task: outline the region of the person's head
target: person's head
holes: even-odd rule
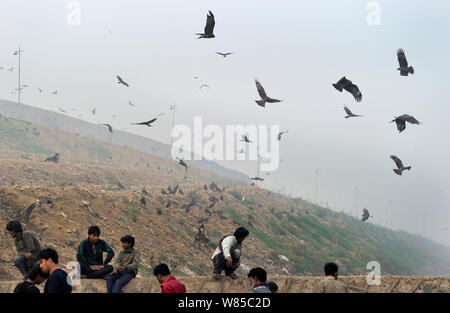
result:
[[[23,229],[20,222],[18,221],[11,221],[7,224],[6,229],[13,238],[15,238],[24,231],[23,230]]]
[[[273,293],[277,293],[278,289],[278,285],[274,282],[268,282],[267,285],[271,291]]]
[[[330,262],[331,263],[326,263],[324,267],[325,276],[333,276],[336,280],[338,277],[338,268],[337,264]]]
[[[166,278],[166,277],[170,275],[171,273],[168,266],[165,264],[163,263],[158,265],[154,268],[154,272],[153,272],[157,279],[159,283],[163,283]]]
[[[42,271],[42,270],[39,264],[35,264],[30,271],[28,278],[34,283],[38,285],[44,281],[48,278],[48,275]]]
[[[100,230],[98,226],[90,226],[88,230],[88,236],[91,243],[95,244],[98,240],[100,236]]]
[[[128,250],[134,247],[135,242],[135,238],[129,235],[125,235],[120,239],[122,244],[122,248],[125,250]]]
[[[50,248],[46,248],[41,251],[38,257],[40,261],[40,267],[44,273],[49,274],[53,269],[57,267],[59,257],[56,251]]]
[[[256,286],[261,284],[266,283],[267,278],[267,274],[265,270],[263,268],[259,267],[249,270],[251,271],[248,273],[248,277],[253,286]]]
[[[243,227],[239,227],[235,230],[234,235],[238,243],[240,243],[249,235],[249,231]]]

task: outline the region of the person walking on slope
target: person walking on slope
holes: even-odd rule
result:
[[[249,234],[249,231],[243,227],[238,227],[235,231],[233,235],[229,235],[222,238],[219,242],[218,246],[215,251],[211,258],[213,262],[213,279],[220,279],[222,271],[225,271],[225,276],[229,276],[233,279],[237,279],[237,275],[233,272],[240,266],[240,259],[241,255],[242,243]]]

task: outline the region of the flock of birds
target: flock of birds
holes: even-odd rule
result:
[[[340,92],[344,90],[350,93],[354,98],[356,102],[362,102],[362,94],[358,86],[344,76],[336,82],[331,85]],[[196,33],[199,39],[210,39],[215,38],[214,29],[216,23],[214,14],[210,11],[208,11],[206,22],[203,33]],[[255,80],[256,88],[260,98],[254,102],[259,106],[265,108],[266,103],[278,103],[284,101],[279,99],[269,97],[262,85],[256,78]],[[397,57],[399,64],[398,70],[401,76],[407,76],[414,73],[414,68],[408,65],[405,53],[403,49],[397,49]],[[406,128],[406,122],[417,125],[421,124],[414,116],[407,114],[403,114],[393,119],[390,123],[395,122],[399,133],[403,132]],[[404,166],[402,161],[396,155],[390,155],[391,159],[394,161],[397,168],[393,169],[394,173],[401,176],[404,170],[411,170],[411,166]],[[155,117],[147,121],[131,123],[133,125],[145,126],[152,127],[152,124],[157,121],[158,117]],[[355,114],[346,106],[343,107],[346,114],[345,118],[360,117],[364,116]],[[131,86],[121,76],[117,75],[117,84],[127,87]],[[364,208],[362,219],[365,222],[370,216],[368,210]],[[247,135],[242,135],[241,141],[245,143],[253,143]],[[220,52],[216,51],[216,53],[224,58],[235,52]],[[111,134],[113,133],[113,127],[107,123],[103,123],[102,126],[106,126]],[[179,165],[184,166],[187,172],[188,167],[183,159],[179,159]],[[288,133],[288,131],[282,131],[276,136],[279,142],[283,134]],[[257,176],[250,179],[254,181],[262,181],[265,179]],[[208,84],[201,84],[200,89],[205,87],[209,88]],[[23,85],[16,91],[21,92],[21,88],[26,88],[28,85]],[[90,112],[94,115],[97,113],[95,108]],[[133,107],[136,106],[129,100],[129,105]],[[64,109],[59,108],[60,112],[67,113]],[[51,95],[55,95],[59,92],[55,90]],[[12,67],[7,70],[11,72],[15,69]],[[194,80],[200,77],[194,76]],[[245,153],[242,150],[237,153]],[[0,67],[0,72],[4,68]],[[40,88],[37,91],[42,92]],[[159,116],[163,115],[162,112]]]

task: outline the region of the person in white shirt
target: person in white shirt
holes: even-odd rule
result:
[[[229,235],[222,238],[219,242],[218,246],[215,251],[211,258],[213,262],[213,279],[220,279],[222,271],[225,271],[225,276],[229,276],[233,279],[237,279],[237,275],[233,272],[240,266],[241,248],[242,248],[241,244],[248,235],[249,235],[249,231],[243,227],[238,227],[235,231],[233,235]]]

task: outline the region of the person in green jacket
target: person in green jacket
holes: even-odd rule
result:
[[[15,266],[19,269],[25,280],[29,278],[30,270],[34,264],[39,264],[38,256],[41,251],[41,247],[38,240],[32,233],[28,232],[24,232],[20,222],[18,221],[11,221],[7,224],[6,229],[9,233],[14,239],[17,255],[15,256],[13,261]]]
[[[122,236],[121,241],[123,250],[119,254],[114,264],[114,269],[112,273],[106,278],[107,282],[107,287],[108,293],[121,293],[123,287],[137,275],[140,258],[140,253],[134,249],[135,239],[131,235],[127,235],[123,237]]]

